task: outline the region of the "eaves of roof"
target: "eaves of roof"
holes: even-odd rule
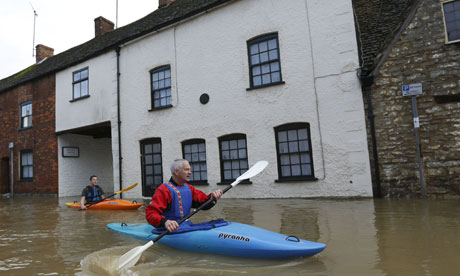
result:
[[[361,75],[375,74],[388,55],[397,39],[410,22],[422,0],[352,0],[355,17],[355,22],[359,51],[361,71]]]
[[[48,58],[4,79],[0,80],[0,93],[7,91],[20,85],[36,79],[56,72],[107,52],[116,48],[120,45],[148,34],[162,29],[197,15],[235,0],[177,0],[164,7],[158,9],[146,16],[132,23],[125,26],[104,34],[54,56]]]

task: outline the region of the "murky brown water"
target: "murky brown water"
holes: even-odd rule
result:
[[[236,200],[223,198],[213,210],[199,212],[192,220],[196,222],[222,217],[229,221],[242,222],[285,234],[292,234],[304,239],[326,243],[327,249],[315,257],[284,260],[259,260],[201,254],[181,251],[157,244],[144,253],[138,264],[130,270],[124,271],[125,275],[249,275],[253,276],[272,275],[378,275],[430,275],[455,276],[460,275],[460,200],[322,200],[291,199],[287,200]],[[65,203],[79,198],[52,199],[48,198],[13,198],[0,200],[0,275],[118,275],[114,264],[119,257],[135,246],[144,245],[146,241],[122,235],[106,228],[106,224],[112,222],[144,222],[144,208],[134,211],[79,211],[67,207]]]

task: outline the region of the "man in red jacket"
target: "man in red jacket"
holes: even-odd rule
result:
[[[152,198],[151,203],[146,209],[146,218],[148,223],[158,228],[165,228],[170,232],[177,230],[179,227],[178,221],[189,214],[191,208],[195,208],[206,202],[212,196],[214,200],[202,210],[210,209],[215,205],[217,200],[222,196],[223,192],[219,189],[208,195],[187,183],[190,179],[191,169],[189,162],[184,159],[177,159],[172,163],[171,168],[172,177],[166,182],[160,185],[156,190]]]

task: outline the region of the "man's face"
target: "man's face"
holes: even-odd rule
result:
[[[91,184],[93,185],[97,185],[98,183],[98,178],[97,177],[93,177],[91,180]]]
[[[184,162],[182,166],[182,168],[178,169],[175,170],[176,179],[179,185],[189,181],[191,173],[191,168],[189,163],[188,162]]]

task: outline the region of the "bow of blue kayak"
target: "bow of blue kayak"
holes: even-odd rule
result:
[[[288,236],[245,224],[233,222],[229,222],[228,225],[207,230],[201,230],[175,234],[167,235],[162,238],[158,242],[178,249],[215,254],[219,254],[243,257],[260,258],[289,258],[315,255],[325,249],[326,244],[299,239],[292,236]],[[112,223],[107,226],[113,230],[129,235],[143,239],[152,240],[158,236],[152,233],[153,226],[146,223],[138,224]]]

